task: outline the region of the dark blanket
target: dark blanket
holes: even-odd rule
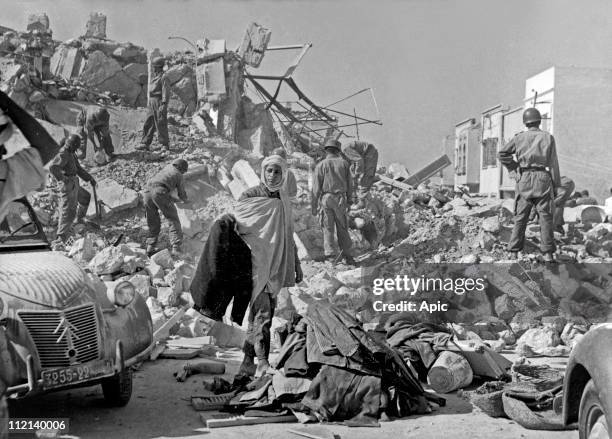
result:
[[[229,215],[224,215],[215,221],[211,228],[208,239],[201,255],[190,289],[191,294],[195,304],[194,308],[204,315],[216,320],[221,320],[231,300],[233,299],[232,318],[234,322],[241,323],[243,319],[251,297],[252,287],[252,265],[250,249],[235,230],[235,219]]]

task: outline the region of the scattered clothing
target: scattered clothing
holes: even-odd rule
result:
[[[220,321],[225,313],[228,305],[233,299],[232,314],[232,320],[236,322],[242,322],[252,294],[252,276],[251,253],[249,248],[235,230],[235,219],[229,215],[224,215],[213,223],[206,243],[199,261],[190,287],[190,291],[195,304],[194,308],[204,315],[215,320]]]

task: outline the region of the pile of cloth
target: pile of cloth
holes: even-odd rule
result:
[[[276,369],[274,375],[266,375],[238,390],[226,406],[229,410],[251,415],[263,412],[279,414],[291,412],[302,422],[314,421],[341,422],[350,426],[379,426],[378,422],[383,413],[388,419],[432,412],[428,400],[444,406],[444,400],[436,395],[425,392],[418,379],[396,351],[392,349],[383,341],[378,341],[364,330],[359,322],[344,310],[327,303],[312,302],[303,316],[290,319],[280,353],[272,365]]]
[[[430,323],[414,323],[410,315],[406,313],[400,313],[390,318],[385,324],[386,334],[386,340],[389,346],[399,351],[405,361],[415,369],[419,378],[423,381],[427,381],[427,373],[436,360],[440,351],[445,350],[448,342],[452,339],[452,335],[447,327]]]

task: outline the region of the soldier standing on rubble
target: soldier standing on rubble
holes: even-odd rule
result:
[[[555,248],[553,229],[553,202],[556,190],[561,185],[559,168],[554,137],[550,133],[540,130],[541,116],[537,108],[527,108],[523,114],[523,122],[528,129],[518,134],[501,149],[498,155],[501,163],[513,174],[518,173],[516,180],[516,195],[514,225],[513,231],[507,248],[510,253],[511,258],[516,258],[519,252],[523,250],[525,238],[525,232],[531,210],[535,207],[539,216],[541,240],[541,250],[547,263],[552,261]]]
[[[49,169],[51,174],[56,178],[59,183],[60,199],[60,216],[58,224],[56,243],[65,242],[69,235],[73,223],[76,217],[77,223],[83,223],[89,206],[91,196],[89,192],[80,186],[79,181],[79,177],[93,186],[97,184],[93,176],[83,169],[78,160],[75,154],[81,143],[81,137],[75,134],[72,134],[62,141],[63,146],[56,158],[53,161]]]
[[[366,142],[365,141],[352,141],[345,145],[342,152],[351,164],[351,169],[354,179],[354,189],[358,191],[359,196],[363,196],[370,188],[374,182],[375,178],[378,161],[378,152],[373,144]]]
[[[110,115],[107,109],[103,107],[95,107],[82,112],[79,116],[77,122],[79,133],[83,142],[81,147],[83,156],[86,154],[88,139],[93,145],[95,150],[103,149],[111,160],[115,158],[114,148],[110,132]],[[96,146],[95,137],[99,140]]]
[[[326,157],[315,166],[313,181],[313,201],[312,205],[313,215],[319,214],[321,225],[323,229],[325,259],[334,258],[333,251],[334,229],[335,227],[340,250],[345,262],[354,266],[355,262],[351,254],[352,242],[348,230],[348,220],[347,215],[349,205],[353,204],[353,182],[349,163],[341,155],[341,145],[339,141],[332,139],[328,139],[324,146]]]
[[[148,111],[143,128],[143,136],[140,144],[136,149],[145,150],[149,150],[156,130],[159,143],[163,146],[165,150],[169,150],[169,142],[167,118],[167,107],[170,97],[170,84],[164,72],[165,60],[160,57],[156,57],[152,62],[153,73],[148,87],[149,93],[149,98]]]
[[[172,246],[172,253],[179,254],[182,250],[182,229],[175,204],[178,200],[170,195],[176,189],[179,198],[185,203],[189,202],[184,187],[184,180],[183,175],[188,171],[188,163],[183,159],[175,159],[172,164],[168,165],[148,181],[144,194],[144,201],[146,212],[147,223],[149,231],[147,241],[147,253],[149,256],[153,254],[157,251],[156,246],[161,228],[161,222],[159,211],[161,211],[169,223],[169,228],[170,242]]]

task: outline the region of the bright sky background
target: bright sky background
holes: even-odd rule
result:
[[[325,105],[363,88],[373,87],[384,126],[359,128],[361,137],[375,143],[381,152],[383,164],[400,160],[413,172],[440,153],[443,137],[453,132],[454,124],[469,117],[479,117],[482,110],[500,103],[513,107],[521,104],[525,78],[556,64],[595,67],[612,67],[612,3],[608,0],[390,0],[367,1],[358,0],[57,0],[0,0],[0,24],[24,31],[29,13],[45,12],[49,15],[55,39],[63,40],[83,34],[90,11],[104,12],[108,17],[107,32],[109,38],[164,50],[185,48],[185,43],[167,40],[168,35],[180,35],[192,40],[200,38],[226,39],[229,50],[237,47],[248,24],[253,21],[272,29],[271,45],[313,42],[313,47],[293,76],[302,90],[317,103]],[[264,60],[265,71],[284,71],[286,57],[268,56]],[[361,115],[375,117],[373,106],[364,96],[353,103]]]

